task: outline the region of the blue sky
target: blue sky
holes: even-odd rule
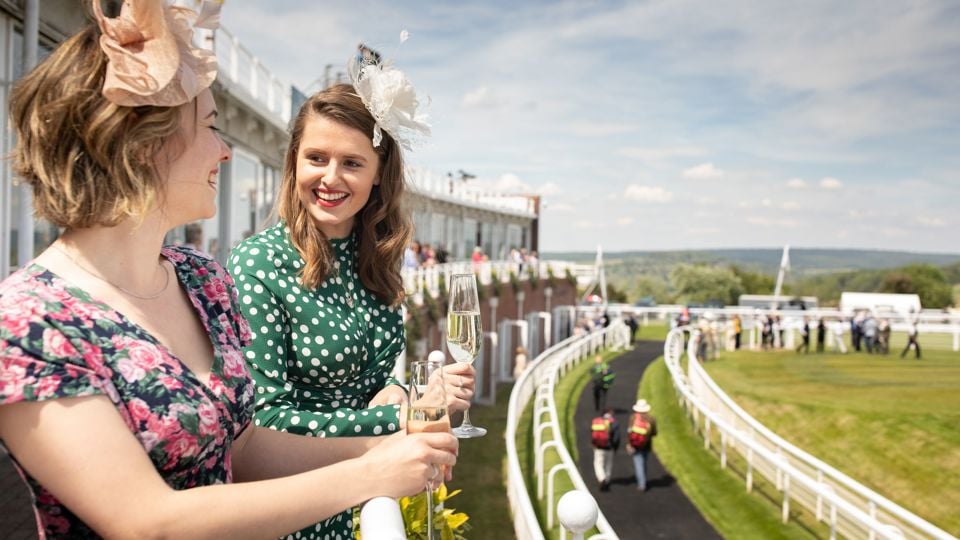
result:
[[[408,155],[409,162],[442,173],[463,169],[478,176],[474,183],[495,191],[543,193],[541,250],[577,250],[682,249],[721,247],[848,247],[960,253],[960,3],[947,1],[822,1],[481,2],[233,1],[225,3],[222,22],[281,79],[303,88],[322,75],[324,64],[343,65],[360,40],[373,46],[403,69],[423,97],[429,96],[434,135],[429,144]],[[411,38],[401,45],[400,31],[407,30]]]

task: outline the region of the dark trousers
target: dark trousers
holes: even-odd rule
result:
[[[817,345],[817,353],[823,353],[824,351],[824,347],[825,343],[823,334],[818,334]]]
[[[915,356],[918,360],[921,356],[921,351],[920,346],[918,342],[914,337],[910,337],[906,346],[900,356],[901,358],[905,357],[912,345],[914,348],[915,346],[916,356]]]
[[[597,411],[601,411],[605,410],[606,406],[606,401],[607,389],[600,385],[594,385],[593,393],[594,397],[595,409]]]
[[[735,349],[738,350],[741,348],[741,333],[739,332],[735,334]]]
[[[795,349],[798,354],[803,348],[805,354],[809,354],[809,335],[802,335],[802,343]]]

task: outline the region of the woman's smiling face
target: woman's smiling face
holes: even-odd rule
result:
[[[353,227],[355,217],[368,202],[373,187],[379,184],[379,157],[372,145],[371,139],[364,133],[321,115],[313,115],[305,124],[296,159],[296,182],[300,201],[322,232],[329,238],[343,238],[349,235]]]

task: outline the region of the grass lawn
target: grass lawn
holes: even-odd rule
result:
[[[960,411],[960,354],[948,350],[949,340],[935,340],[939,336],[921,335],[923,360],[899,359],[904,337],[895,335],[891,349],[897,353],[886,356],[859,354],[798,355],[792,352],[751,352],[723,353],[719,361],[706,364],[711,377],[744,409],[781,436],[862,483],[955,535],[960,533]]]
[[[658,435],[654,443],[658,458],[705,517],[724,538],[805,539],[828,536],[826,529],[814,523],[809,516],[804,517],[792,509],[792,519],[785,526],[780,519],[779,497],[774,487],[756,476],[752,494],[746,493],[742,477],[729,470],[721,469],[718,457],[704,448],[702,438],[695,434],[691,424],[678,402],[665,362],[660,358],[646,369],[637,395],[650,401],[658,424]],[[728,468],[743,471],[743,463],[731,453],[728,457]]]
[[[512,387],[511,383],[499,385],[497,389],[497,404],[492,406],[475,405],[470,409],[471,420],[476,425],[487,428],[488,433],[485,437],[461,440],[458,463],[454,470],[454,479],[447,484],[450,490],[460,489],[464,490],[449,502],[448,506],[469,514],[471,530],[466,533],[466,538],[513,538],[515,535],[505,487],[505,460],[506,450],[504,437],[509,397]]]
[[[642,321],[642,317],[637,319],[641,324],[639,327],[635,336],[638,339],[660,341],[664,341],[671,328],[668,321],[651,320],[648,325],[642,325]]]

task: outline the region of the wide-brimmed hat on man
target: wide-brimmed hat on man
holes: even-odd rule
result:
[[[639,399],[632,408],[633,411],[640,413],[645,413],[650,411],[651,407],[649,403],[644,399]]]

